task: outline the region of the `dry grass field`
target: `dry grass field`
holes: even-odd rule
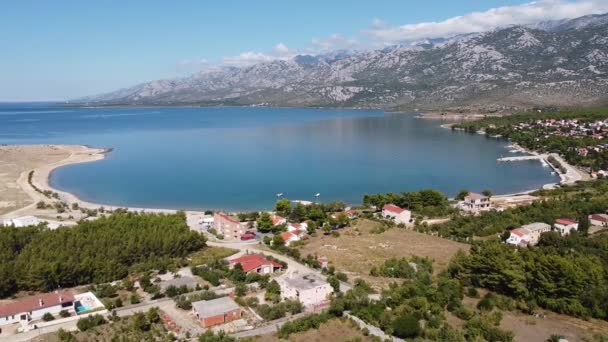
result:
[[[316,330],[314,329],[292,335],[286,340],[292,342],[320,342],[331,341],[335,342],[354,341],[366,342],[367,341],[372,341],[371,337],[363,335],[361,331],[350,320],[344,319],[333,319],[323,324]],[[275,333],[271,335],[265,335],[254,338],[252,341],[261,342],[272,342],[285,341],[277,337]]]
[[[387,259],[394,257],[403,257],[414,256],[427,257],[433,261],[435,273],[445,270],[452,256],[459,250],[468,251],[469,245],[456,242],[401,228],[392,228],[382,233],[372,233],[372,231],[381,227],[380,223],[365,219],[358,219],[353,222],[351,227],[339,231],[339,237],[317,233],[317,237],[310,237],[304,246],[299,247],[302,257],[308,254],[327,257],[331,265],[335,266],[337,270],[347,273],[351,279],[359,277],[371,282],[375,287],[382,287],[395,279],[378,278],[369,276],[370,268],[381,264]]]

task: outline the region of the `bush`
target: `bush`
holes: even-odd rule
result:
[[[136,304],[140,303],[140,297],[136,294],[132,294],[130,297],[130,303],[132,304]]]
[[[328,321],[332,316],[326,313],[320,314],[314,314],[303,317],[290,322],[285,323],[279,330],[278,333],[278,338],[286,339],[292,334],[309,330],[310,329],[318,329],[320,325]]]
[[[48,322],[53,320],[56,318],[50,313],[48,312],[44,314],[42,318],[44,320],[42,321]]]
[[[398,317],[392,324],[393,332],[395,336],[402,338],[412,338],[416,337],[420,334],[421,328],[418,319],[411,314],[405,314]]]
[[[62,310],[59,312],[59,316],[63,318],[66,318],[71,316],[71,314],[66,310]]]
[[[103,316],[99,315],[100,314],[96,314],[91,316],[80,318],[77,322],[77,326],[80,331],[86,331],[95,327],[102,325],[106,323],[106,321]]]
[[[478,290],[475,287],[471,287],[467,289],[467,296],[473,298],[479,298],[479,294]]]

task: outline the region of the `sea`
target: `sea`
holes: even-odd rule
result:
[[[73,193],[84,200],[108,205],[193,210],[269,210],[280,194],[287,199],[324,202],[337,200],[355,205],[361,203],[364,194],[411,191],[433,188],[453,197],[459,190],[481,191],[487,189],[497,194],[512,193],[540,188],[543,184],[557,182],[558,178],[538,161],[496,162],[502,156],[513,156],[506,140],[455,131],[440,127],[443,122],[416,118],[417,113],[389,113],[378,110],[242,107],[203,108],[197,107],[120,107],[82,108],[52,103],[1,103],[0,108],[0,144],[80,144],[113,149],[104,160],[61,167],[53,172],[50,180],[53,187]]]

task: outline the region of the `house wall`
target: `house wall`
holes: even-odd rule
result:
[[[574,231],[578,230],[578,224],[574,225],[575,224],[569,225],[555,224],[554,226],[555,228],[562,236],[570,234],[571,231],[576,230]]]
[[[601,226],[605,227],[608,226],[608,222],[600,221],[593,218],[593,214],[591,217],[590,215],[590,221],[591,225],[596,226]]]
[[[208,317],[204,317],[200,319],[201,323],[204,328],[210,327],[216,325],[222,324],[236,320],[241,318],[241,312],[240,308],[230,311],[229,311],[224,314],[213,316]]]
[[[219,234],[223,235],[225,240],[239,240],[241,235],[243,235],[248,229],[239,223],[235,222],[225,219],[222,215],[216,214],[214,217],[214,227]]]
[[[51,307],[44,308],[39,310],[33,310],[30,316],[29,312],[25,312],[17,314],[13,316],[5,317],[0,318],[0,326],[5,325],[21,322],[21,315],[25,314],[28,315],[30,320],[35,320],[42,319],[45,313],[50,313],[57,318],[60,311],[64,310],[73,311],[73,304],[71,302],[67,303],[65,308],[60,305],[56,305]]]
[[[321,303],[327,300],[327,296],[333,292],[333,288],[328,284],[323,284],[318,286],[314,288],[298,291],[297,289],[285,285],[284,283],[282,287],[281,285],[282,296],[287,299],[296,299],[300,301],[305,307],[313,306]]]

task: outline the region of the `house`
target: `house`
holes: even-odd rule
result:
[[[179,288],[185,287],[191,290],[197,289],[196,288],[199,283],[195,278],[187,276],[183,276],[160,282],[159,286],[162,292],[165,292],[167,288],[173,286]]]
[[[244,272],[251,273],[268,274],[282,271],[283,265],[277,262],[270,260],[266,259],[265,255],[257,254],[249,254],[233,259],[229,261],[232,267],[233,265],[240,264]]]
[[[219,212],[214,214],[214,227],[218,234],[223,235],[225,240],[240,240],[241,236],[251,229],[245,224],[239,222],[239,220],[229,216],[224,213]]]
[[[285,224],[287,221],[288,220],[278,215],[272,215],[271,218],[274,226],[279,226],[277,225]]]
[[[4,219],[3,221],[3,225],[6,226],[13,226],[18,228],[22,227],[33,226],[40,224],[41,221],[36,217],[32,216],[21,216],[23,217],[19,217],[10,219]]]
[[[303,223],[289,223],[287,226],[287,231],[290,232],[297,232],[301,231],[302,232],[306,232],[308,227],[308,224],[305,222],[301,222]]]
[[[492,208],[490,200],[490,197],[477,193],[469,193],[464,199],[464,200],[459,203],[461,209],[465,211],[476,213],[482,211],[489,210]]]
[[[406,224],[410,222],[411,216],[411,211],[403,209],[393,204],[387,204],[383,206],[382,212],[382,216],[385,218],[394,220],[397,223],[401,223]]]
[[[333,293],[333,289],[331,285],[319,275],[312,273],[305,274],[293,273],[279,280],[279,282],[281,289],[281,296],[285,299],[295,299],[300,301],[306,308],[318,308],[323,307],[329,304],[328,296]]]
[[[604,227],[608,227],[608,214],[594,214],[589,216],[589,218],[591,225],[596,226]]]
[[[323,256],[319,257],[318,256],[317,260],[320,264],[322,268],[327,268],[329,263],[329,261],[327,257]]]
[[[201,323],[201,325],[205,328],[230,322],[241,318],[242,313],[240,307],[229,297],[223,297],[211,300],[205,300],[194,302],[192,304],[192,309],[194,314]]]
[[[567,218],[559,218],[561,219],[556,219],[554,225],[555,230],[559,232],[562,236],[568,235],[573,230],[577,231],[578,229],[578,222],[575,221]]]
[[[22,322],[28,322],[32,320],[39,320],[47,313],[57,315],[60,311],[65,310],[75,312],[74,304],[75,298],[72,293],[65,291],[48,293],[24,298],[4,304],[0,304],[0,326],[5,325]]]
[[[506,242],[507,243],[518,246],[534,246],[539,242],[541,234],[551,231],[551,226],[545,223],[538,222],[525,225],[521,227],[510,231],[510,235]]]
[[[289,246],[292,242],[301,240],[302,232],[282,232],[280,235],[283,240],[285,244],[285,246]]]

